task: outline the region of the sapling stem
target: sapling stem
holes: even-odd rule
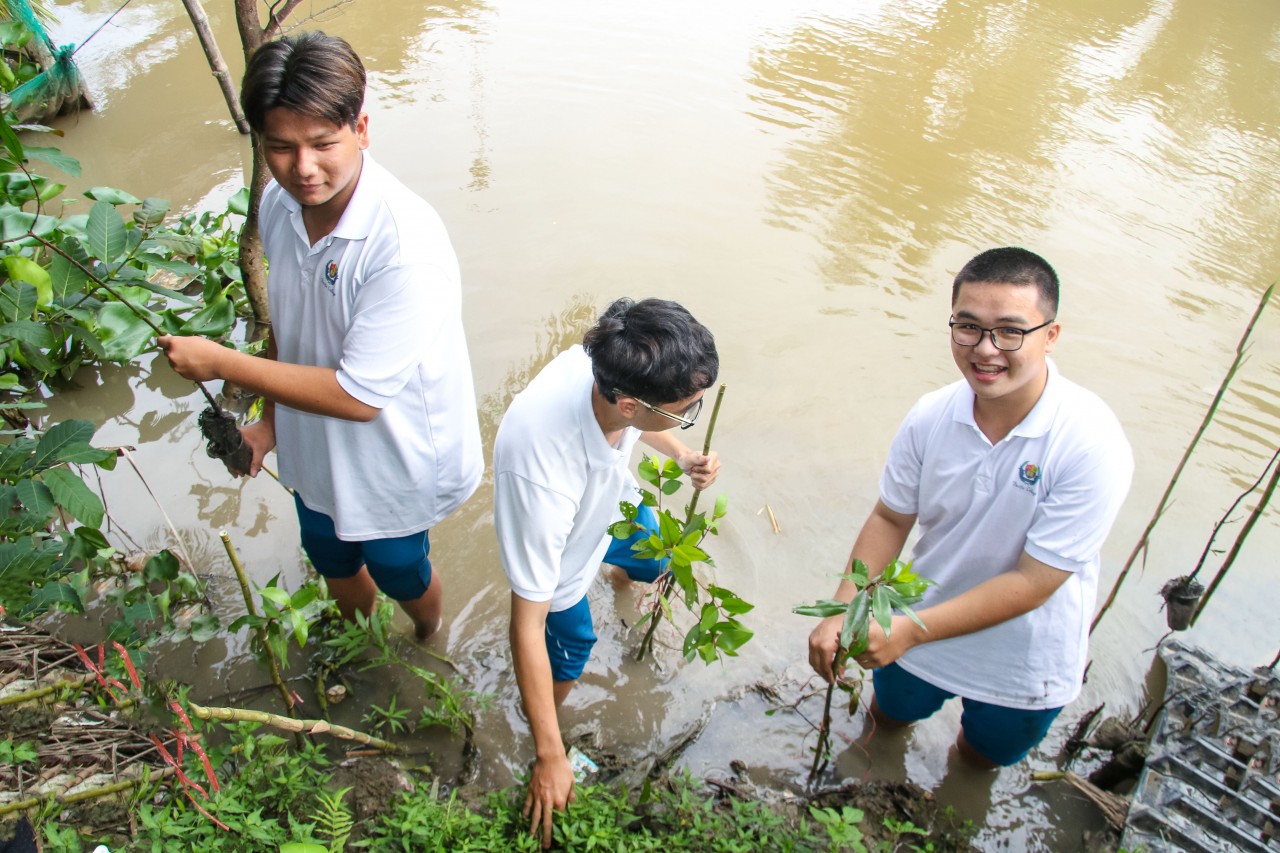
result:
[[[643,660],[652,648],[656,631],[662,617],[661,599],[668,595],[674,582],[673,574],[668,572],[657,581],[656,596],[652,606],[652,614],[649,625],[638,649],[636,656],[638,662]],[[710,453],[712,437],[727,385],[722,383],[719,388],[707,428],[702,452],[704,456]],[[685,528],[692,522],[702,489],[695,488],[687,510]]]
[[[294,699],[283,680],[279,663],[271,646],[266,628],[260,625],[256,630],[259,640],[263,647],[271,677],[284,702],[286,710],[290,715],[294,714]],[[226,531],[221,531],[220,536],[227,554],[238,579],[248,614],[256,619],[261,619],[254,602],[252,591],[244,568]]]

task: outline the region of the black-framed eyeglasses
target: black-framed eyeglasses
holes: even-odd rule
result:
[[[980,343],[984,334],[989,334],[993,345],[999,350],[1008,352],[1019,350],[1023,344],[1025,336],[1055,323],[1056,317],[1032,328],[1003,327],[987,328],[968,321],[956,321],[953,316],[949,321],[952,341],[957,345],[972,347]]]
[[[688,429],[694,426],[702,408],[704,398],[700,397],[681,414],[672,413],[647,402],[640,398],[614,388],[613,392],[615,396],[625,396],[634,399],[643,406],[650,411],[663,416],[680,424],[680,429]]]

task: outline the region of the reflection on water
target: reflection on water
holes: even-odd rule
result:
[[[639,7],[579,0],[416,3],[411,0],[354,0],[322,23],[368,57],[375,156],[440,210],[463,262],[465,313],[486,449],[510,399],[617,295],[676,297],[716,333],[728,393],[716,440],[731,506],[714,555],[726,582],[753,603],[757,638],[736,662],[706,669],[665,650],[654,666],[629,661],[636,594],[593,589],[601,649],[565,713],[568,725],[597,721],[608,746],[638,759],[667,747],[706,716],[710,722],[682,761],[695,774],[723,772],[736,757],[758,782],[802,785],[811,746],[808,726],[792,712],[763,717],[772,690],[788,705],[813,690],[802,650],[809,625],[790,606],[825,596],[874,497],[879,468],[899,419],[922,392],[955,378],[945,337],[950,276],[976,251],[994,244],[1024,243],[1054,261],[1064,281],[1060,367],[1109,402],[1127,428],[1139,462],[1133,491],[1104,555],[1104,585],[1132,547],[1219,383],[1261,291],[1279,273],[1280,7],[1267,0],[1215,5],[1178,0],[980,2],[951,0],[741,2],[731,10],[660,0]],[[1116,713],[1137,708],[1151,648],[1163,632],[1157,589],[1196,560],[1215,522],[1280,444],[1280,303],[1261,317],[1250,352],[1156,530],[1144,572],[1135,572],[1094,639],[1090,682],[1028,766],[1008,770],[960,804],[984,818],[984,847],[1072,850],[1097,813],[1064,794],[1031,786],[1029,769],[1047,766],[1080,712],[1103,702]],[[236,591],[216,532],[226,527],[255,581],[296,585],[305,573],[290,496],[270,477],[236,481],[204,453],[193,418],[205,402],[165,367],[143,363],[81,372],[78,392],[53,397],[50,417],[84,416],[102,425],[96,443],[131,445],[154,498],[126,465],[103,475],[116,541],[124,548],[170,546],[169,517],[228,614],[237,612]],[[64,122],[66,150],[84,162],[83,186],[103,183],[187,205],[219,205],[240,180],[245,144],[233,130],[179,5],[164,0],[137,0],[83,51],[84,68],[106,109]],[[446,592],[447,626],[432,647],[451,656],[475,689],[495,694],[495,710],[478,727],[482,784],[505,784],[530,755],[507,652],[508,590],[499,565],[488,484],[431,535]],[[1280,518],[1265,515],[1191,638],[1237,666],[1272,660],[1277,597],[1270,557],[1280,546]],[[837,724],[842,775],[909,778],[928,787],[967,788],[947,770],[958,714],[950,712],[898,738],[865,733],[862,712]],[[239,635],[198,652],[215,693],[257,683]],[[95,2],[61,9],[71,41],[112,9]],[[239,63],[229,9],[214,9],[213,24],[235,74]],[[760,512],[767,502],[782,523],[778,534]]]

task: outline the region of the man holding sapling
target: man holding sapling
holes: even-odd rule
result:
[[[860,558],[875,574],[897,557],[916,523],[921,529],[913,554],[913,571],[936,582],[915,611],[927,629],[895,614],[888,635],[872,620],[869,647],[856,660],[874,673],[873,714],[882,725],[905,725],[930,716],[949,698],[962,696],[964,709],[957,744],[960,754],[980,768],[1015,764],[1039,743],[1062,708],[1079,694],[1086,662],[1088,629],[1096,598],[1101,548],[1127,492],[1133,472],[1132,452],[1116,417],[1097,396],[1062,377],[1048,356],[1059,339],[1057,274],[1045,260],[1023,248],[1002,248],[985,251],[966,264],[953,281],[950,331],[952,356],[964,379],[920,398],[894,438],[880,482],[880,498],[856,539],[849,562]],[[810,665],[829,682],[839,673],[832,671],[842,616],[821,621],[809,638]],[[857,590],[843,580],[834,597],[848,602]]]
[[[586,593],[604,561],[624,569],[631,579],[652,583],[663,569],[656,560],[635,558],[628,542],[612,539],[608,527],[622,518],[619,501],[639,503],[637,487],[630,470],[630,457],[638,439],[677,463],[699,490],[714,484],[720,465],[716,454],[703,455],[687,447],[669,430],[692,427],[701,411],[704,393],[718,377],[718,357],[712,334],[678,303],[653,298],[636,302],[625,298],[614,301],[586,334],[582,345],[571,347],[546,366],[512,402],[500,425],[494,450],[495,522],[503,567],[512,588],[510,632],[516,678],[537,752],[524,809],[545,848],[550,845],[553,812],[572,802],[575,781],[560,734],[557,711],[583,670],[596,640]],[[652,529],[657,521],[646,506],[635,521]]]
[[[442,585],[429,560],[428,530],[474,493],[484,468],[468,353],[462,325],[459,263],[436,211],[367,156],[369,116],[363,111],[366,75],[357,53],[342,39],[312,31],[265,44],[255,52],[246,69],[241,100],[274,181],[264,191],[259,210],[263,243],[270,266],[268,289],[273,324],[267,358],[255,358],[203,338],[160,336],[159,344],[177,373],[194,380],[226,379],[265,398],[263,418],[241,431],[253,454],[247,475],[257,476],[266,453],[278,446],[280,480],[294,490],[304,549],[347,619],[372,612],[379,589],[402,604],[422,641],[441,625]]]

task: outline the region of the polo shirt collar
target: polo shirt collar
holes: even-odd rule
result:
[[[1047,433],[1053,422],[1061,398],[1063,380],[1053,360],[1046,355],[1047,378],[1045,387],[1036,404],[1020,423],[1012,429],[1007,437],[1038,437]],[[956,421],[967,424],[976,430],[980,430],[973,415],[975,395],[967,382],[960,380],[962,393],[957,395],[953,417]]]
[[[580,396],[577,405],[579,425],[589,469],[594,470],[615,466],[623,451],[610,445],[595,416],[592,406],[592,391],[594,387],[594,378],[589,374],[589,379],[585,386],[585,393]]]

